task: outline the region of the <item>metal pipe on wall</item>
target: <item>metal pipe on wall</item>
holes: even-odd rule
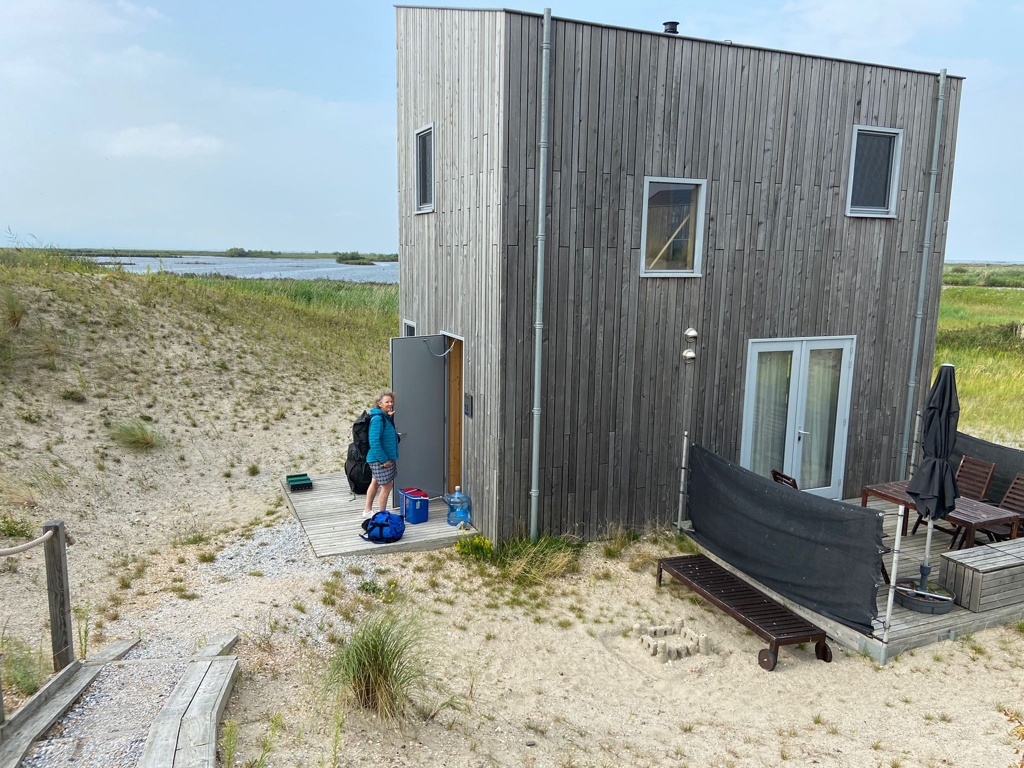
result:
[[[926,214],[917,306],[916,310],[906,407],[898,477],[905,477],[907,470],[908,451],[914,411],[914,402],[917,383],[917,362],[920,346],[928,269],[933,243],[933,229],[936,185],[938,172],[939,152],[943,122],[947,71],[943,68],[940,72],[935,125]]]
[[[534,391],[533,404],[530,509],[530,532],[531,542],[539,538],[539,494],[542,384],[544,269],[546,242],[547,179],[548,173],[548,111],[551,47],[551,9],[546,7],[543,18],[543,32],[541,86],[538,183],[537,250],[536,271],[534,341]]]

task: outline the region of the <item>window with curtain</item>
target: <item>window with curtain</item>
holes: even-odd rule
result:
[[[704,180],[651,177],[644,177],[644,203],[642,229],[643,255],[640,274],[648,276],[700,276],[704,219]]]
[[[757,357],[757,363],[755,406],[753,417],[751,463],[750,470],[768,478],[772,469],[783,470],[785,461],[793,352],[789,351],[761,352]]]

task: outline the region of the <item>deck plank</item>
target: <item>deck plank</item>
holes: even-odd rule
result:
[[[430,550],[450,546],[467,534],[447,524],[447,506],[441,498],[432,498],[428,504],[428,519],[425,523],[407,525],[402,540],[389,544],[379,544],[365,541],[360,536],[365,497],[352,495],[343,472],[312,477],[313,489],[291,492],[282,478],[282,488],[287,504],[301,525],[316,556],[355,555]],[[391,499],[392,509],[398,504],[397,499]]]

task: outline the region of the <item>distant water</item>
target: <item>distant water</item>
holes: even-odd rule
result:
[[[112,269],[120,268],[128,272],[137,273],[212,274],[249,278],[325,279],[360,282],[398,283],[398,262],[379,262],[365,266],[358,266],[339,264],[332,258],[300,259],[279,258],[235,257],[197,255],[167,258],[151,257],[127,257],[122,260],[113,260],[106,257],[95,259],[99,263]]]

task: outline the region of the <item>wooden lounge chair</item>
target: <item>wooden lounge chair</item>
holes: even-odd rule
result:
[[[1017,474],[1012,481],[999,505],[1000,508],[1007,509],[1024,516],[1024,474]],[[1004,524],[980,529],[993,541],[1005,540],[1009,538],[1012,532],[1010,525]]]
[[[956,479],[959,490],[960,496],[984,502],[993,476],[996,468],[996,464],[964,455],[956,473]],[[925,518],[919,514],[911,533],[915,534]],[[956,536],[958,531],[935,525],[936,529]]]

